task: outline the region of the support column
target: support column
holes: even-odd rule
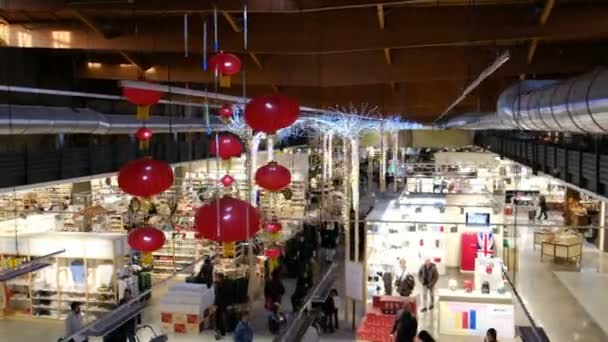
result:
[[[381,146],[379,174],[380,186],[380,192],[386,192],[386,158],[387,138],[383,128],[382,127],[381,134]]]
[[[349,197],[350,181],[350,175],[349,168],[350,170],[348,150],[348,140],[345,136],[343,139],[343,172],[344,172],[342,185],[344,196],[342,219],[344,227],[344,244],[345,248],[344,253],[344,264],[351,260],[350,249],[350,201]],[[345,307],[345,321],[349,321],[352,305],[350,300],[344,293]],[[346,284],[348,280],[348,277],[345,271],[344,276],[344,283]]]
[[[396,194],[397,190],[397,180],[398,158],[398,137],[399,133],[400,132],[396,131],[392,133],[392,140],[393,146],[392,153],[393,173],[394,171],[393,180],[393,190]]]
[[[599,242],[600,256],[600,260],[602,260],[602,256],[601,254],[608,251],[608,245],[607,245],[605,228],[606,224],[606,202],[601,200],[600,211],[599,234]]]
[[[368,147],[368,166],[367,170],[368,186],[368,192],[372,193],[373,189],[373,170],[374,152],[374,148],[375,147],[372,146]]]

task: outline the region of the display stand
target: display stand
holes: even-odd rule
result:
[[[511,293],[500,294],[493,290],[490,294],[484,294],[477,290],[471,292],[467,292],[461,288],[453,291],[448,289],[439,289],[437,293],[439,304],[439,330],[440,334],[451,335],[462,335],[485,336],[487,330],[493,328],[497,330],[498,334],[501,338],[515,338],[515,322],[514,301]]]

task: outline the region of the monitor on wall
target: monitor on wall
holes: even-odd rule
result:
[[[466,223],[467,225],[480,226],[489,226],[490,224],[490,214],[488,213],[472,213],[470,212],[466,214]]]

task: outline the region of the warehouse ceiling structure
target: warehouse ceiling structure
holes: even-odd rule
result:
[[[585,72],[608,62],[608,49],[604,43],[608,35],[608,5],[607,1],[512,0],[247,0],[247,46],[243,39],[245,19],[242,0],[201,1],[123,0],[102,1],[0,0],[0,43],[7,47],[59,49],[85,58],[78,64],[76,74],[81,80],[146,80],[180,85],[195,89],[212,89],[215,75],[202,69],[204,23],[207,22],[209,53],[214,35],[214,8],[217,8],[217,33],[220,50],[237,54],[244,63],[247,96],[276,92],[297,96],[303,105],[322,108],[338,105],[365,103],[376,106],[385,114],[398,113],[407,119],[432,123],[460,96],[465,88],[503,52],[509,51],[511,58],[450,110],[449,115],[471,112],[490,112],[496,110],[496,100],[501,91],[520,79],[560,79]],[[232,87],[220,91],[237,95],[242,93],[242,77],[234,77]]]

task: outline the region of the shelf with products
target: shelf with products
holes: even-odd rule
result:
[[[83,303],[83,312],[109,311],[118,304],[118,279],[116,273],[128,253],[126,239],[123,234],[110,234],[94,235],[83,233],[74,233],[52,232],[54,233],[34,234],[18,237],[18,244],[22,250],[28,253],[27,258],[48,254],[50,250],[66,249],[64,253],[50,259],[50,266],[20,278],[20,285],[11,285],[9,281],[5,286],[10,287],[11,292],[21,303],[17,305],[17,300],[8,300],[10,314],[26,314],[30,317],[60,319],[63,313],[67,313],[70,303],[76,301]],[[0,235],[0,244],[4,251],[11,252],[15,247],[14,238]],[[10,258],[11,254],[1,254],[0,259]],[[92,314],[85,314],[85,319],[90,320],[94,318]]]

